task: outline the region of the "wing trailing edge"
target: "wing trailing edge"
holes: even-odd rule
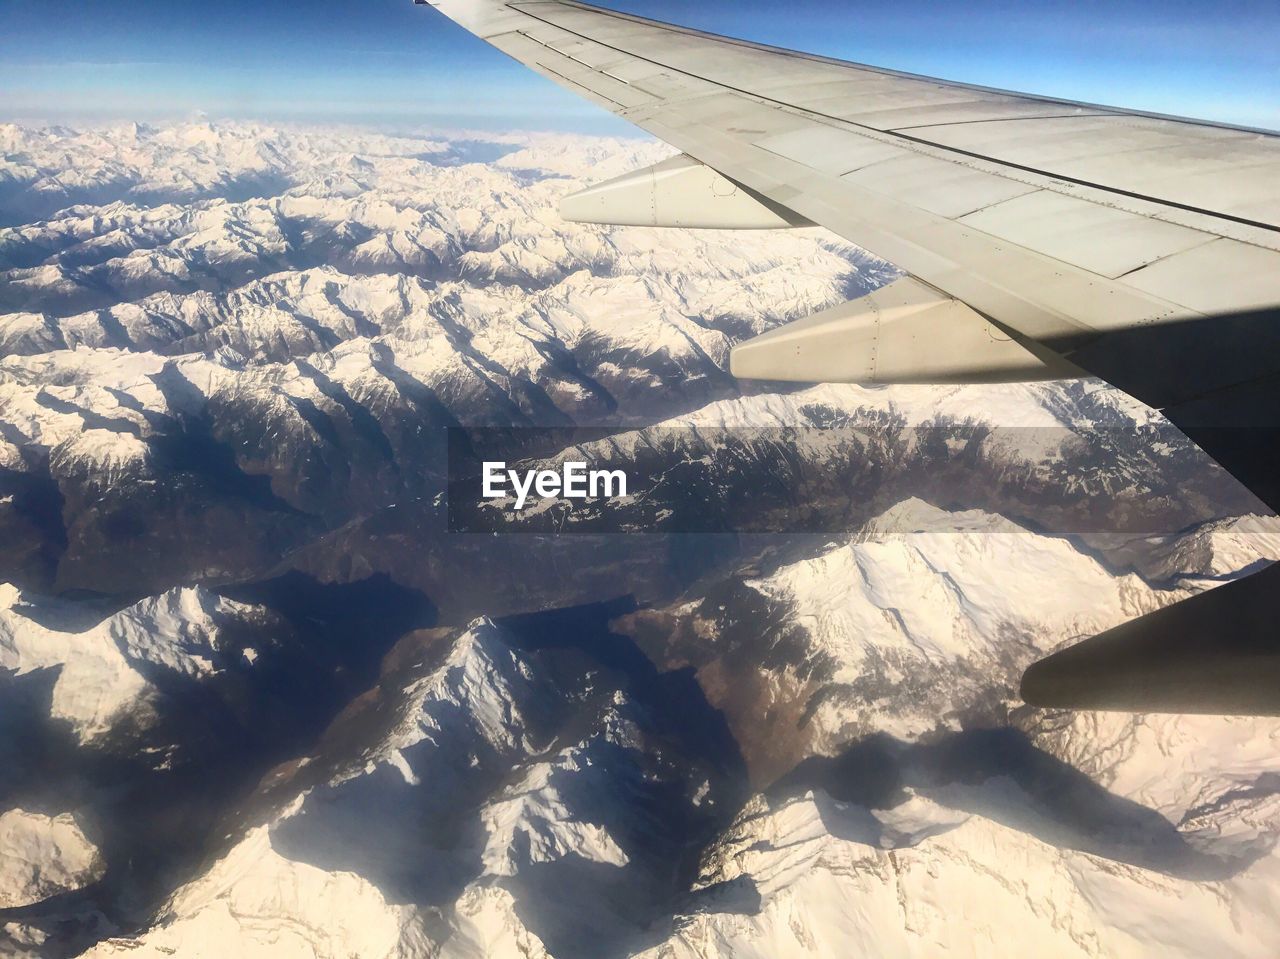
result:
[[[1084,375],[1051,352],[1017,340],[965,304],[907,276],[859,298],[793,322],[737,346],[731,351],[730,368],[735,377],[806,382],[905,383],[957,383],[1006,382],[1066,378]]]

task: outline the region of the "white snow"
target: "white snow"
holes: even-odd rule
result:
[[[84,954],[90,957],[124,956],[137,957],[189,956],[193,959],[220,959],[232,955],[253,959],[382,959],[398,956],[428,956],[425,942],[414,921],[415,912],[411,907],[389,904],[369,882],[351,873],[333,873],[282,857],[271,848],[269,828],[259,826],[201,877],[178,891],[166,908],[170,917],[138,939],[108,939]]]
[[[100,877],[104,865],[94,844],[90,842],[73,813],[63,813],[53,816],[20,808],[12,808],[0,814],[0,908],[11,908],[33,904],[51,896],[84,887]]]
[[[893,268],[818,230],[767,233],[625,230],[561,223],[554,208],[561,194],[667,156],[655,142],[536,135],[484,136],[514,151],[495,163],[435,164],[454,144],[441,135],[197,122],[78,131],[0,124],[0,173],[52,211],[37,221],[0,230],[0,278],[13,312],[0,313],[0,466],[30,470],[16,443],[47,455],[56,479],[82,474],[104,483],[151,482],[153,424],[178,412],[154,380],[168,367],[201,397],[255,410],[265,422],[261,469],[283,471],[296,451],[278,439],[317,436],[299,406],[336,411],[302,360],[373,409],[394,404],[400,387],[374,364],[388,363],[433,391],[453,410],[489,412],[497,395],[536,387],[573,416],[609,394],[670,399],[721,374],[735,340],[823,308],[893,277]],[[909,793],[890,810],[836,802],[820,790],[771,804],[757,795],[708,851],[698,882],[702,897],[646,955],[653,959],[847,956],[1241,957],[1272,957],[1280,940],[1280,720],[1136,715],[1024,714],[1018,721],[1034,744],[1111,792],[1162,817],[1191,848],[1240,861],[1229,879],[1195,880],[1052,844],[1031,826],[1043,816],[1009,779]],[[453,901],[429,910],[394,898],[369,875],[291,858],[279,836],[298,822],[308,794],[247,833],[174,893],[150,929],[97,944],[89,956],[548,958],[520,884],[531,868],[585,862],[607,877],[635,865],[616,826],[619,772],[606,757],[645,754],[624,696],[562,740],[543,741],[539,721],[566,696],[487,620],[477,620],[429,673],[394,691],[399,720],[316,791],[369,783],[423,795],[493,764],[510,772],[477,802],[475,846]],[[909,499],[851,535],[751,579],[745,587],[786,608],[802,643],[795,659],[759,669],[762,709],[747,716],[754,734],[772,737],[775,706],[798,753],[833,754],[861,736],[885,732],[907,743],[959,726],[965,708],[1009,696],[1020,669],[1038,655],[1280,557],[1280,523],[1272,517],[1234,517],[1141,545],[1144,566],[1119,576],[1077,541],[1038,534],[984,511],[952,513]],[[220,664],[220,618],[243,609],[202,589],[174,589],[86,623],[75,605],[0,585],[0,669],[56,669],[51,713],[91,745],[123,717],[147,712],[152,668],[205,678]],[[700,429],[804,425],[815,409],[922,424],[939,417],[1021,428],[1019,452],[1037,434],[1046,458],[1093,416],[1132,426],[1161,426],[1161,418],[1103,383],[940,387],[826,387],[717,400],[662,424]],[[21,905],[93,882],[104,865],[75,816],[14,809],[0,815],[0,907]],[[411,837],[369,854],[381,866],[415,866],[424,849]],[[232,184],[262,181],[254,199],[226,200]],[[985,815],[946,801],[960,795],[989,803]],[[106,189],[118,198],[95,206],[76,199]],[[649,441],[639,430],[608,441],[621,446]],[[315,769],[324,757],[307,755],[291,767]]]
[[[784,959],[822,955],[1018,957],[1033,954],[1054,959],[1177,957],[1197,959],[1208,955],[1248,959],[1269,955],[1280,933],[1280,918],[1271,906],[1280,880],[1280,857],[1268,856],[1228,881],[1192,881],[1054,846],[980,816],[963,816],[920,797],[886,813],[835,802],[820,793],[811,793],[774,809],[761,806],[747,810],[716,852],[698,884],[708,886],[731,879],[750,884],[761,897],[759,912],[735,912],[711,898],[699,912],[683,916],[669,940],[641,954],[646,959]],[[720,896],[730,900],[736,891],[728,887]]]
[[[75,605],[41,597],[36,607],[13,585],[0,584],[0,667],[22,674],[41,669],[58,669],[52,697],[52,717],[69,721],[80,741],[88,742],[106,733],[123,713],[145,709],[151,685],[145,677],[146,668],[158,666],[193,678],[213,672],[218,640],[218,619],[229,611],[245,607],[200,588],[180,588],[138,602],[91,625],[80,623]]]

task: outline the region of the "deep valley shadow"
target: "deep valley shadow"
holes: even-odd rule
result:
[[[907,798],[907,789],[956,810],[979,815],[1057,847],[1075,850],[1185,879],[1203,881],[1227,879],[1245,868],[1259,856],[1216,855],[1191,845],[1171,822],[1158,812],[1105,789],[1076,768],[1035,747],[1019,730],[1003,728],[962,731],[928,743],[908,744],[882,734],[866,738],[833,757],[809,757],[768,791],[772,799],[785,799],[819,788],[835,799],[875,809],[893,808]]]

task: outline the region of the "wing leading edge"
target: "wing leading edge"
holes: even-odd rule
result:
[[[682,151],[681,174],[677,189],[719,181],[742,191],[736,201],[703,203],[652,220],[681,226],[700,216],[728,216],[737,228],[819,224],[903,268],[909,309],[867,298],[737,347],[734,370],[761,378],[862,379],[859,343],[880,336],[884,315],[910,316],[887,327],[896,346],[896,381],[989,380],[1021,365],[1028,379],[1080,370],[1100,377],[1161,411],[1273,509],[1280,508],[1280,139],[1275,133],[951,83],[721,37],[565,0],[428,0],[430,5],[543,76],[623,117]],[[1195,698],[1195,662],[1218,674],[1227,637],[1247,638],[1251,668],[1231,674],[1240,683],[1262,656],[1280,663],[1280,639],[1262,603],[1242,602],[1229,625],[1182,603],[1036,665],[1023,688],[1028,701],[1052,705],[1096,705],[1088,677],[1109,684],[1108,707],[1231,711],[1233,701],[1252,711],[1280,711],[1280,687],[1272,684],[1256,696]],[[1161,695],[1124,701],[1125,688],[1144,688],[1143,657],[1107,654],[1137,636],[1169,636],[1185,630],[1197,638],[1182,650],[1183,677]],[[977,350],[968,368],[940,370],[928,347],[935,337],[959,339]],[[1004,331],[1017,349],[985,350],[970,334],[981,329]],[[1239,596],[1270,588],[1257,575],[1232,586]],[[608,199],[596,192],[591,220],[609,221]],[[830,369],[831,342],[840,342],[845,355]],[[821,360],[812,370],[797,358],[806,353]],[[935,300],[921,307],[920,289]]]

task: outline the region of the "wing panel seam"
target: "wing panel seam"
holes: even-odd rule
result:
[[[1155,204],[1275,233],[1280,234],[1280,225],[1255,220],[1220,211],[1213,210],[1086,180],[956,147],[934,142],[925,138],[890,130],[883,130],[850,120],[821,113],[708,78],[698,76],[678,67],[622,49],[546,19],[515,4],[507,4],[508,8],[560,30],[613,50],[622,55],[646,62],[757,101],[837,124],[843,124],[884,136],[896,137],[945,152],[980,160],[1013,169],[1132,199]],[[537,5],[556,6],[572,6],[605,16],[617,16],[613,12],[585,5],[566,4],[553,0],[542,0]],[[671,26],[635,18],[633,22],[653,24],[659,29],[672,30]],[[1142,115],[1116,111],[1107,115],[1127,116]],[[1037,102],[1064,102],[1026,97]],[[720,38],[710,34],[701,35],[719,40],[732,38]],[[617,18],[631,20],[629,16]],[[615,103],[612,99],[596,94]],[[855,67],[859,65],[844,64]]]

